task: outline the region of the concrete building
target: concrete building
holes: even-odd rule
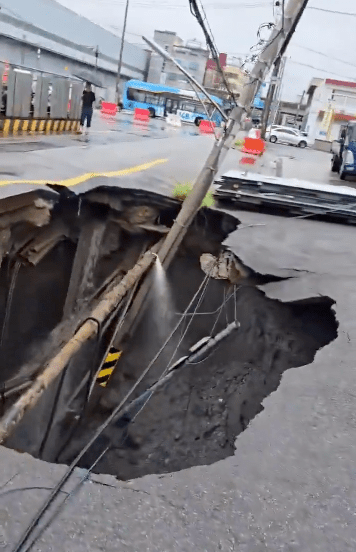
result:
[[[183,40],[177,36],[175,32],[155,30],[154,35],[154,41],[165,49],[168,53],[174,57],[179,64],[183,67],[201,84],[203,83],[206,65],[209,55],[208,51],[197,41],[194,40],[188,41],[185,45]],[[172,62],[167,62],[158,54],[152,52],[150,62],[147,80],[149,82],[163,84],[174,87],[191,90],[191,86],[188,80],[177,68]]]
[[[325,147],[329,148],[329,142],[339,137],[340,127],[350,120],[356,120],[356,82],[343,81],[332,79],[323,79],[315,78],[311,82],[307,91],[308,99],[303,126],[311,138],[313,138],[318,142],[326,142]]]
[[[280,101],[278,109],[274,123],[275,124],[283,126],[291,126],[297,128],[303,128],[303,121],[306,110],[306,105],[299,102]]]
[[[2,0],[0,15],[0,70],[2,74],[8,64],[44,74],[50,74],[58,76],[78,77],[100,85],[99,96],[112,101],[115,97],[115,87],[121,38],[66,8],[54,0]],[[146,49],[125,42],[123,51],[122,80],[134,78],[146,81],[150,54]]]
[[[241,95],[243,88],[248,80],[248,76],[242,68],[229,62],[229,58],[227,58],[226,54],[220,54],[220,64],[224,72],[226,80],[231,90],[237,98]],[[224,91],[226,90],[221,73],[218,70],[215,63],[211,63],[213,60],[209,60],[204,80],[204,85],[209,89],[219,91]]]

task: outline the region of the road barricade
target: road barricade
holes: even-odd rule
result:
[[[135,108],[134,113],[134,119],[137,120],[144,121],[148,121],[150,116],[149,109]]]
[[[265,150],[265,142],[260,138],[253,138],[247,137],[244,141],[241,150],[244,153],[255,155],[259,156],[263,154]]]
[[[236,145],[240,151],[246,155],[240,159],[239,164],[244,165],[254,165],[257,158],[263,155],[266,146],[264,141],[261,138],[261,130],[253,128],[249,131],[248,136],[244,138],[241,142],[236,142]]]
[[[216,125],[214,122],[207,120],[201,120],[200,124],[199,125],[199,131],[204,134],[214,134]]]
[[[105,116],[115,116],[117,113],[117,105],[114,103],[106,102],[102,102],[101,107],[101,114]]]

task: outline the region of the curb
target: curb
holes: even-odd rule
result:
[[[26,135],[33,135],[44,134],[48,135],[53,134],[59,134],[75,132],[78,130],[79,124],[79,120],[57,119],[19,119],[5,118],[0,120],[0,138],[5,138],[9,136]]]

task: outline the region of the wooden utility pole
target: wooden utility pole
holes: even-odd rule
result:
[[[240,127],[242,117],[244,113],[249,112],[256,92],[275,60],[283,55],[293,34],[299,20],[308,3],[308,0],[289,0],[284,15],[284,27],[281,22],[273,31],[268,45],[260,55],[251,73],[250,83],[246,86],[241,105],[233,109],[222,138],[214,143],[213,148],[191,192],[184,202],[180,211],[163,244],[157,244],[148,252],[139,261],[126,275],[119,284],[108,293],[93,311],[88,319],[62,349],[47,365],[31,386],[13,405],[0,421],[0,443],[14,430],[28,409],[32,408],[38,401],[51,382],[58,377],[68,364],[70,360],[81,348],[86,342],[98,333],[100,326],[105,320],[117,307],[126,294],[143,276],[149,269],[154,261],[154,254],[158,251],[158,255],[162,263],[167,267],[174,256],[213,181],[215,175],[219,167],[222,152],[228,150],[236,132]],[[134,307],[146,298],[139,293],[134,303]],[[144,282],[140,292],[146,287]]]
[[[204,166],[197,179],[192,191],[185,200],[178,216],[159,252],[159,257],[164,267],[168,267],[187,231],[192,220],[201,206],[203,200],[211,185],[218,170],[222,152],[227,152],[234,141],[235,136],[241,125],[242,116],[250,111],[255,96],[260,86],[264,81],[268,72],[274,63],[283,56],[294,33],[296,27],[308,3],[308,0],[290,0],[280,21],[273,30],[268,44],[260,55],[250,75],[250,82],[244,88],[241,98],[241,104],[233,109],[228,120],[224,133],[220,140],[215,142],[212,150]],[[122,328],[115,341],[115,346],[119,348],[122,337],[131,333],[137,324],[143,313],[143,307],[151,285],[150,279],[146,278],[139,291]],[[154,49],[164,57],[171,60],[169,55],[159,46],[143,37]],[[192,81],[196,81],[174,60],[175,65]],[[208,92],[197,82],[198,88],[209,98]]]

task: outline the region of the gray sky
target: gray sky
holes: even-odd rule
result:
[[[356,80],[356,16],[346,16],[307,9],[293,38],[287,54],[291,58],[287,61],[283,90],[283,99],[296,100],[307,86],[312,77],[317,77]],[[265,22],[273,21],[273,0],[202,0],[219,51],[239,56],[246,54],[257,41],[256,35],[259,25]],[[204,43],[204,38],[201,30],[195,19],[190,13],[187,0],[130,0],[127,29],[127,41],[140,44],[142,34],[152,38],[154,29],[174,31],[185,40],[196,38]],[[125,0],[59,0],[62,4],[120,35],[124,16]],[[356,13],[356,0],[309,0],[309,6],[352,13]],[[324,55],[310,51],[316,50]]]

